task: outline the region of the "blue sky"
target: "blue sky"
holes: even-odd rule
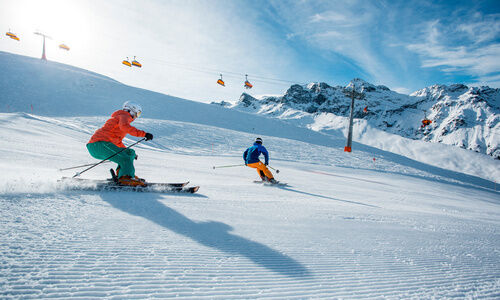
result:
[[[53,37],[47,44],[48,59],[88,69],[111,77],[124,83],[172,95],[204,102],[225,100],[236,101],[243,91],[244,74],[248,74],[254,88],[248,91],[253,95],[282,94],[292,83],[325,82],[331,85],[346,85],[353,78],[358,77],[374,84],[383,84],[396,91],[407,93],[435,84],[460,83],[500,87],[500,1],[315,1],[311,0],[277,1],[228,1],[151,1],[45,0],[0,0],[0,25],[4,31],[11,30],[20,36],[20,42],[8,39],[4,34],[0,40],[0,50],[35,57],[41,55],[41,38],[32,33],[36,30],[43,31]],[[143,65],[142,69],[130,69],[121,65],[121,59],[135,56]],[[221,72],[226,82],[226,88],[214,84]],[[63,42],[71,47],[70,52],[59,50],[56,45]]]

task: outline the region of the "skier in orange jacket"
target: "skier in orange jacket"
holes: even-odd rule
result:
[[[135,151],[130,148],[119,153],[125,146],[122,141],[127,134],[138,137],[145,137],[147,141],[153,139],[153,134],[137,129],[129,124],[142,114],[142,109],[140,105],[128,101],[124,103],[122,110],[115,111],[102,127],[96,131],[87,144],[87,148],[89,152],[94,158],[102,160],[108,158],[117,152],[118,154],[108,159],[118,164],[117,173],[119,184],[134,186],[146,186],[145,181],[135,176],[135,170],[133,162],[136,157]]]

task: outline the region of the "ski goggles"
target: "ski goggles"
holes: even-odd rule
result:
[[[139,111],[135,113],[136,117],[137,118],[141,116],[142,112],[143,111]]]

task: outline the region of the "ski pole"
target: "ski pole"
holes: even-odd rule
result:
[[[74,178],[81,175],[83,173],[106,161],[120,153],[128,149],[145,140],[146,140],[146,138],[142,138],[142,139],[127,147],[117,152],[105,159],[95,164],[84,170],[80,172],[78,172],[72,177]]]
[[[276,173],[277,173],[281,172],[279,170],[272,167],[268,165],[268,167],[276,171]]]
[[[90,166],[96,163],[88,163],[90,164],[86,164],[73,167],[64,168],[60,168],[59,171],[63,171],[73,169],[84,167]],[[110,161],[106,161],[106,163],[108,162]]]
[[[213,166],[213,169],[220,168],[227,168],[232,167],[243,166],[246,164],[237,164],[239,165],[235,165],[219,166]]]

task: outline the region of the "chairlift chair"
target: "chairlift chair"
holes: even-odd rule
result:
[[[69,51],[70,49],[67,45],[63,44],[61,44],[60,43],[59,48],[64,50]]]
[[[17,36],[17,35],[9,31],[9,32],[6,33],[6,36],[10,37],[10,38],[18,41],[20,40]]]
[[[134,61],[133,59],[132,64],[133,66],[141,68],[142,66],[142,64],[137,61],[135,55],[134,57]]]
[[[246,75],[246,79],[244,85],[245,88],[248,89],[252,88],[253,86],[248,80],[248,76],[246,73],[245,77]]]
[[[428,119],[424,119],[423,121],[422,119],[422,127],[424,127],[431,124],[432,122],[432,121]]]
[[[429,120],[426,115],[426,111],[424,111],[424,120],[423,118],[421,128],[424,128],[432,123],[432,120]]]
[[[131,67],[131,63],[129,61],[128,56],[127,59],[122,61],[122,64],[127,66],[130,67]]]
[[[222,74],[220,74],[220,79],[217,80],[217,83],[220,85],[225,87],[225,82],[223,81]]]

